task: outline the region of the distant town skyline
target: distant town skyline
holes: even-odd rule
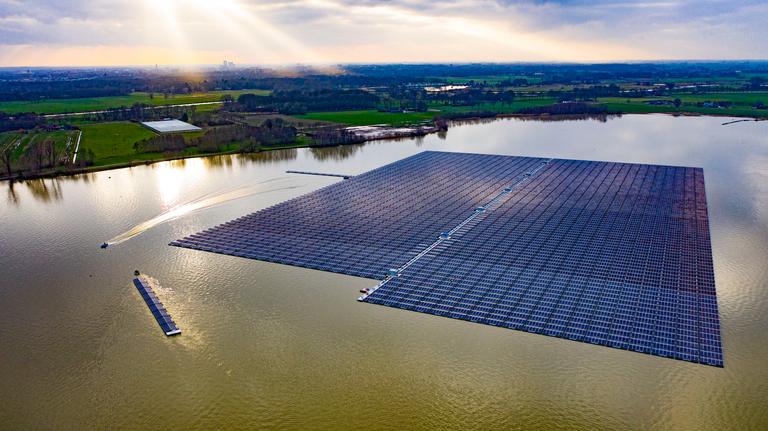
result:
[[[569,1],[449,0],[437,2],[422,0],[361,1],[341,0],[282,0],[262,1],[146,0],[140,3],[124,0],[70,1],[66,5],[47,0],[0,0],[0,66],[113,66],[133,65],[222,64],[223,59],[238,64],[323,64],[397,62],[594,62],[705,59],[768,59],[767,30],[768,2],[750,0],[656,1]]]

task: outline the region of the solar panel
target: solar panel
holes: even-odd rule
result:
[[[723,363],[702,169],[680,167],[437,152],[425,152],[172,243],[179,246],[384,280],[361,301],[722,367]]]
[[[168,312],[155,294],[149,283],[138,277],[133,280],[134,284],[137,288],[148,307],[163,331],[168,336],[180,334],[181,332]]]

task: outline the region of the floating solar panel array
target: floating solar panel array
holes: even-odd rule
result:
[[[172,243],[179,246],[384,280],[360,299],[366,302],[717,366],[723,364],[703,174],[698,168],[435,152],[425,152]]]
[[[163,331],[168,336],[180,334],[181,332],[170,315],[155,294],[153,290],[147,281],[137,277],[133,281],[147,305]]]

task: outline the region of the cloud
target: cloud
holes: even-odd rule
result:
[[[608,61],[664,59],[768,58],[768,45],[760,42],[768,38],[764,17],[768,15],[768,4],[762,1],[685,0],[595,1],[423,0],[276,0],[272,1],[208,0],[72,0],[63,8],[59,2],[40,0],[0,0],[0,65],[43,65],[52,58],[74,65],[101,64],[108,59],[122,64],[171,63],[179,59],[206,60],[226,57],[239,63],[297,63],[467,61]],[[103,55],[111,45],[124,54],[119,58]],[[56,52],[75,56],[69,60]]]

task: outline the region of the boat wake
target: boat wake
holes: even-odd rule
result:
[[[220,205],[235,200],[250,196],[269,193],[277,191],[289,190],[299,188],[299,186],[288,186],[264,189],[263,184],[283,180],[290,179],[290,177],[282,177],[255,184],[217,193],[205,195],[192,201],[175,206],[153,218],[145,221],[114,237],[101,246],[103,247],[119,244],[131,239],[152,228],[159,225],[179,218],[186,215]]]

